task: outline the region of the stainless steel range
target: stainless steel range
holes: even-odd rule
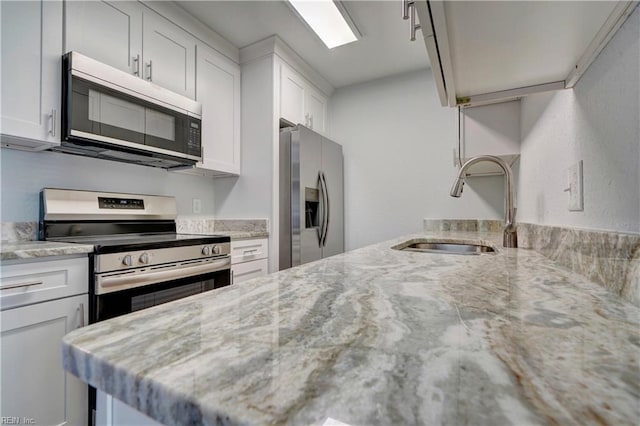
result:
[[[174,197],[68,190],[45,188],[41,194],[41,240],[89,244],[94,245],[94,251],[90,256],[90,299],[89,314],[90,322],[96,322],[194,294],[230,285],[230,239],[228,236],[176,234],[176,203]]]
[[[94,246],[94,251],[89,258],[89,321],[93,323],[195,294],[231,285],[230,236],[177,234],[175,221],[177,212],[175,197],[68,190],[47,188],[41,191],[41,207],[40,240],[90,244]],[[96,425],[97,391],[89,385],[88,399],[89,415],[87,424]]]

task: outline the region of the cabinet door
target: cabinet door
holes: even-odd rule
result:
[[[235,174],[239,174],[240,170],[240,70],[238,66],[207,46],[199,45],[197,53],[197,81],[196,100],[202,103],[202,128],[203,162],[197,164],[197,168]]]
[[[232,265],[233,283],[236,284],[249,280],[253,278],[264,276],[268,274],[268,259],[263,259]]]
[[[43,149],[59,144],[60,125],[62,32],[62,1],[1,1],[0,5],[1,11],[1,32],[2,80],[1,84],[2,112],[1,130],[3,135],[3,146],[14,143],[21,145],[26,149]],[[35,141],[15,141],[7,136],[30,139]]]
[[[300,124],[307,125],[304,115],[305,105],[305,84],[304,80],[286,65],[282,63],[281,67],[280,92],[280,113],[281,117],[294,124]]]
[[[193,99],[195,95],[195,58],[196,42],[193,37],[174,24],[151,11],[143,13],[143,74],[144,78],[170,90]]]
[[[321,133],[325,133],[325,121],[327,100],[325,96],[321,95],[320,93],[309,87],[307,87],[305,93],[306,96],[305,101],[305,116],[307,119],[307,123],[308,127],[317,132]]]
[[[13,416],[31,418],[34,424],[61,425],[74,425],[87,424],[87,385],[65,371],[62,366],[61,343],[63,336],[87,321],[88,309],[88,296],[84,295],[72,297],[1,311],[1,377],[2,395],[1,408],[2,416]]]
[[[141,66],[139,59],[142,51],[142,13],[140,4],[133,1],[66,1],[66,22],[65,26],[66,40],[65,50],[79,52],[89,57],[127,72],[137,74]]]

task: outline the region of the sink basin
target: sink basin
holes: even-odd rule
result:
[[[493,247],[481,244],[449,241],[421,240],[411,240],[392,247],[394,249],[404,251],[431,253],[454,254],[474,255],[483,254],[494,254],[495,250]]]

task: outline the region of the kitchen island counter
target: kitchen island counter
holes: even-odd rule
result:
[[[483,241],[497,248],[497,254],[463,255],[406,252],[390,249],[395,244],[424,235],[411,235],[367,247],[215,291],[197,295],[78,329],[63,338],[64,367],[81,379],[164,424],[322,424],[332,419],[349,424],[636,424],[640,415],[640,309],[533,251],[500,247],[501,234],[448,232],[426,236]]]

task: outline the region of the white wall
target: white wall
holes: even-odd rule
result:
[[[456,199],[448,195],[457,170],[453,162],[453,152],[457,138],[457,111],[452,108],[441,108],[430,69],[414,72],[338,89],[330,99],[330,137],[343,146],[345,177],[345,215],[346,249],[352,249],[408,233],[421,231],[423,218],[454,218],[499,219],[503,218],[503,176],[475,178],[466,185],[462,198]]]
[[[148,194],[176,196],[179,214],[192,214],[192,198],[201,198],[203,215],[213,215],[214,206],[213,179],[205,177],[186,175],[155,168],[51,152],[32,153],[7,149],[1,149],[0,153],[1,173],[0,220],[5,222],[22,221],[37,221],[39,217],[39,194],[42,188],[47,187]]]
[[[266,57],[242,65],[241,141],[241,176],[215,180],[215,191],[216,195],[215,216],[219,218],[270,218],[272,206],[272,181],[273,159],[272,150],[274,125],[273,102],[273,57]]]
[[[640,7],[633,13],[572,90],[530,96],[522,101],[521,134],[521,152],[518,220],[532,223],[640,233]],[[584,212],[570,212],[567,208],[567,195],[563,190],[567,185],[567,168],[579,160],[584,160]]]

